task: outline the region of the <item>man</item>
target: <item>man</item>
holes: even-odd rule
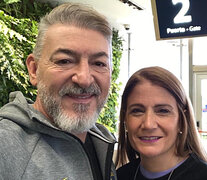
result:
[[[102,180],[116,179],[114,167],[112,162],[113,148],[115,141],[114,137],[102,126],[95,123],[99,113],[107,98],[110,86],[111,72],[111,30],[107,21],[99,14],[90,8],[77,4],[64,4],[57,7],[47,15],[41,19],[36,45],[32,54],[29,55],[26,61],[31,84],[37,87],[38,92],[36,100],[34,103],[26,99],[21,92],[17,92],[11,93],[10,98],[11,102],[4,106],[0,111],[0,179],[17,180],[22,179],[49,180],[91,180],[93,179]]]

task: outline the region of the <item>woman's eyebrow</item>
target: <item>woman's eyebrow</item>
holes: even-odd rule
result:
[[[139,103],[133,103],[135,104],[131,104],[127,107],[130,108],[136,107],[140,107],[144,108],[144,105],[143,105]]]
[[[157,104],[153,107],[158,107],[156,108],[163,107],[167,107],[173,109],[173,107],[169,104]]]

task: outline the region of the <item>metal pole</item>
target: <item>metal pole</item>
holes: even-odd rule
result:
[[[180,39],[180,78],[182,81],[182,75],[183,61],[183,56],[182,58],[183,54],[183,48],[182,39]]]
[[[128,78],[130,75],[130,60],[131,46],[131,33],[128,33]]]
[[[192,88],[193,90],[193,40],[191,39],[188,40],[189,56],[189,94],[191,101],[192,103],[193,101],[193,93]]]

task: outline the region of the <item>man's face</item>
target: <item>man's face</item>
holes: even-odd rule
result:
[[[93,125],[97,117],[107,98],[110,85],[111,72],[110,61],[110,46],[108,41],[104,37],[104,36],[97,32],[92,30],[75,27],[70,25],[57,24],[50,27],[47,32],[41,57],[37,64],[36,74],[36,78],[33,82],[33,85],[37,85],[38,89],[38,95],[35,104],[35,108],[37,109],[63,129],[70,131],[79,132],[85,131]],[[76,124],[74,128],[71,123]]]

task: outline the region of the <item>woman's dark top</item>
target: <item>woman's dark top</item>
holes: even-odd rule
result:
[[[207,180],[207,163],[201,160],[194,154],[190,154],[189,158],[182,164],[176,168],[173,172],[171,177],[170,180]],[[143,176],[139,169],[136,177],[136,179],[134,179],[137,167],[139,166],[140,160],[141,159],[137,159],[121,167],[117,170],[117,174],[118,180],[149,180]],[[155,179],[152,180],[167,180],[170,174],[170,173],[166,175]]]

